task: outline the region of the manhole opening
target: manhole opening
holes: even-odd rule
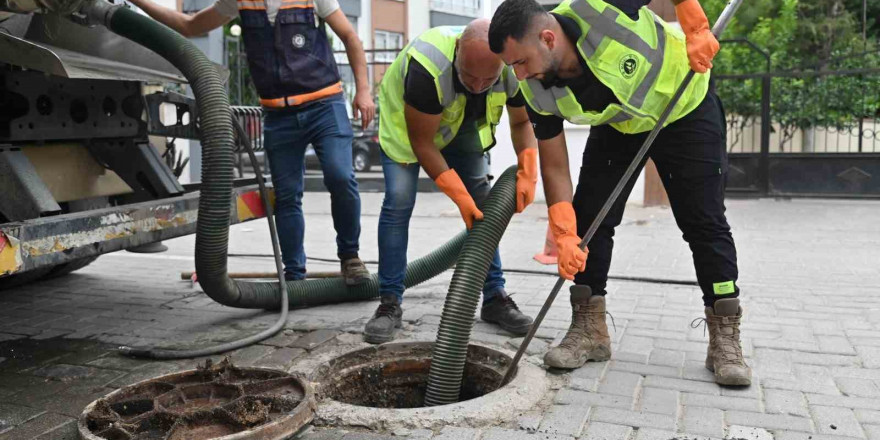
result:
[[[186,372],[167,375],[126,387],[97,400],[87,407],[80,419],[79,429],[83,438],[90,439],[129,440],[178,440],[207,439],[248,432],[252,435],[240,438],[264,438],[261,431],[268,428],[276,432],[287,428],[292,434],[312,417],[295,417],[309,405],[300,405],[311,396],[301,381],[280,371],[235,367],[225,360],[219,364]]]
[[[430,368],[432,344],[426,343],[385,344],[379,347],[356,351],[337,358],[321,367],[317,373],[320,397],[358,406],[395,409],[424,407],[425,396]],[[511,360],[507,355],[481,346],[469,345],[459,398],[461,402],[481,397],[500,388],[502,379]]]

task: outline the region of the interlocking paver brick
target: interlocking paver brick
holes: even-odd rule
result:
[[[834,435],[830,435],[810,433],[789,431],[775,431],[774,434],[776,440],[860,440],[860,437],[851,437]]]
[[[809,418],[784,415],[776,415],[736,411],[726,411],[726,421],[730,424],[761,427],[770,430],[789,430],[809,432],[813,432],[812,422]]]
[[[25,406],[4,403],[0,403],[0,432],[6,431],[6,430],[23,423],[45,412],[44,410]]]
[[[654,365],[647,365],[639,363],[614,361],[610,367],[611,371],[623,371],[638,374],[644,376],[651,375],[672,377],[677,378],[680,376],[680,372],[679,368],[666,366]]]
[[[753,440],[774,440],[774,437],[772,433],[762,428],[737,425],[731,425],[728,429],[728,434],[726,438],[732,439]]]
[[[877,369],[880,368],[880,347],[874,346],[860,346],[856,348],[865,368]]]
[[[590,408],[573,405],[553,405],[545,414],[538,428],[539,432],[552,434],[569,435],[576,437],[579,436],[590,413]]]
[[[611,424],[599,422],[589,422],[583,436],[579,440],[628,440],[632,434],[633,428],[629,426]]]
[[[722,410],[714,408],[710,408],[689,406],[682,407],[682,413],[680,430],[692,434],[700,434],[712,437],[721,438],[724,434],[724,422],[723,420],[724,414]]]
[[[815,424],[819,432],[823,434],[834,435],[839,435],[855,437],[865,437],[852,409],[845,408],[822,406],[811,406],[811,410],[814,418]]]
[[[523,431],[519,431],[500,428],[492,428],[483,432],[479,440],[572,440],[575,438],[571,436],[543,433],[528,433]]]
[[[717,384],[704,382],[657,376],[647,376],[643,384],[644,387],[652,387],[676,390],[687,392],[716,395],[720,395],[721,392]]]
[[[834,379],[841,391],[845,396],[866,397],[880,397],[880,387],[873,380],[853,378],[839,377]]]
[[[631,373],[615,371],[610,371],[605,374],[604,379],[600,382],[598,390],[599,394],[609,394],[623,396],[633,396],[642,379],[641,375]]]
[[[880,425],[880,411],[869,410],[859,409],[855,409],[854,413],[858,421],[863,424]]]
[[[850,408],[855,409],[863,409],[880,410],[880,399],[876,399],[856,397],[835,396],[831,396],[816,394],[807,394],[806,396],[808,404],[813,405],[833,406]]]
[[[765,401],[765,409],[767,413],[778,414],[784,414],[805,417],[809,417],[809,414],[805,397],[802,392],[771,389],[765,389],[764,393]]]
[[[34,440],[77,440],[80,438],[76,422],[75,420],[71,420],[34,438]]]
[[[757,399],[752,399],[722,396],[713,396],[704,394],[688,393],[681,393],[681,404],[687,406],[695,406],[711,408],[715,408],[723,410],[735,410],[742,411],[761,412],[761,401]]]
[[[659,349],[653,349],[649,357],[649,364],[679,368],[683,366],[685,356],[684,352],[671,350]]]
[[[637,427],[642,427],[664,429],[674,429],[675,425],[675,417],[665,415],[625,410],[621,409],[603,407],[599,407],[594,410],[590,417],[590,421],[595,421]]]
[[[29,439],[55,429],[74,420],[73,418],[55,413],[44,413],[18,426],[13,430],[8,431],[0,435],[0,440],[16,440]]]
[[[631,409],[633,404],[633,398],[630,396],[623,396],[603,394],[573,390],[569,389],[563,389],[558,392],[554,400],[554,403],[565,405],[596,406],[603,407],[611,407],[625,409]]]
[[[644,388],[642,391],[639,408],[636,408],[643,412],[673,415],[677,413],[679,402],[679,391],[655,388]]]
[[[668,440],[677,439],[678,437],[674,430],[668,429],[641,428],[635,431],[635,440]]]

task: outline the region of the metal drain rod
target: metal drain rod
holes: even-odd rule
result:
[[[690,69],[664,110],[654,127],[633,159],[585,234],[579,246],[581,250],[585,248],[616,201],[623,189],[643,160],[675,106],[694,77],[695,72]],[[511,380],[519,362],[538,329],[548,311],[566,280],[559,277],[526,336],[523,340],[504,377],[501,382],[502,386]],[[718,38],[730,22],[743,0],[730,0],[727,4],[713,27],[712,32]]]

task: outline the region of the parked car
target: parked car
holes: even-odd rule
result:
[[[352,145],[352,159],[353,169],[357,172],[364,172],[369,171],[372,167],[381,165],[380,152],[380,148],[378,140],[378,133],[375,129],[361,130],[357,127],[353,127],[354,133],[354,137]],[[307,169],[321,169],[320,163],[312,145],[309,145],[305,154],[305,164]]]

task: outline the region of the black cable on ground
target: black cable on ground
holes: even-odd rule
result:
[[[672,279],[652,277],[609,275],[607,279],[612,280],[647,283],[689,286],[700,286],[696,281],[676,279]],[[504,274],[505,273],[558,277],[558,272],[550,270],[526,269],[503,267]],[[228,257],[255,258],[263,258],[272,257],[272,255],[268,254],[230,253]],[[338,263],[339,259],[307,256],[307,260],[330,263]],[[378,265],[378,261],[372,260],[363,260],[363,264],[374,265]]]

